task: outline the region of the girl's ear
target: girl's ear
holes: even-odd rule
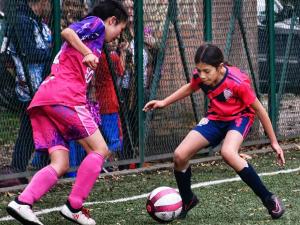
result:
[[[117,18],[114,16],[113,16],[109,18],[109,24],[112,25],[117,25]]]
[[[224,67],[224,63],[220,63],[219,67],[218,65],[218,70],[219,70],[222,71],[220,70]]]

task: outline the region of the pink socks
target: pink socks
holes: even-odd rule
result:
[[[35,174],[30,182],[18,198],[18,200],[24,203],[28,204],[33,205],[33,203],[37,201],[46,193],[57,183],[58,179],[58,177],[56,171],[49,165],[39,171]]]
[[[105,160],[103,156],[101,154],[94,152],[90,152],[85,158],[82,162],[77,172],[77,176],[70,195],[69,196],[68,200],[72,208],[76,209],[80,209],[82,207],[83,203],[88,196],[98,177],[100,172],[101,172],[102,167]]]
[[[68,199],[70,204],[72,208],[76,209],[80,209],[82,207],[83,203],[88,196],[97,179],[102,168],[103,164],[105,160],[103,156],[95,152],[91,152],[84,159],[79,167],[76,180]],[[58,177],[56,172],[50,165],[45,167],[36,173],[33,177],[31,181],[24,190],[18,198],[18,200],[24,203],[31,205],[37,201],[55,185],[58,181]]]

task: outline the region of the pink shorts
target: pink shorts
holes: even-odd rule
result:
[[[93,134],[98,128],[97,124],[94,121],[91,114],[88,109],[84,106],[79,106],[71,107],[60,105],[48,105],[44,106],[39,106],[29,109],[29,114],[32,126],[33,132],[33,136],[36,150],[55,150],[56,146],[60,146],[59,149],[69,149],[68,141],[72,140],[76,140],[80,139],[85,138]]]

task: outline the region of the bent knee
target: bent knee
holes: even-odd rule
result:
[[[179,166],[184,165],[188,162],[188,158],[181,152],[177,150],[176,149],[173,156],[173,160],[175,164],[175,165]]]
[[[222,157],[225,161],[231,157],[232,153],[229,153],[231,152],[225,149],[221,149],[221,153],[220,151]]]
[[[238,153],[230,151],[230,150],[225,149],[221,149],[221,155],[224,161],[227,162],[227,163],[237,159],[238,157],[239,159],[239,157]]]
[[[97,153],[101,155],[105,158],[109,157],[111,155],[111,151],[110,153],[108,146],[105,144],[102,145],[98,147],[100,148],[93,150],[92,151]]]

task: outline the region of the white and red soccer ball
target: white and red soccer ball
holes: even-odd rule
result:
[[[181,213],[182,207],[182,200],[180,194],[175,189],[168,187],[162,186],[164,187],[159,187],[153,190],[149,195],[147,199],[146,207],[147,211],[152,218],[160,223],[169,222],[177,218],[180,213]]]

